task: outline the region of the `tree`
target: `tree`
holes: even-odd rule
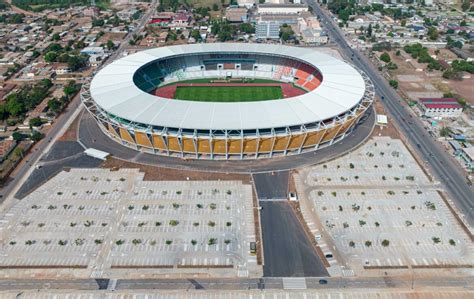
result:
[[[12,135],[13,140],[17,141],[21,141],[24,137],[21,133],[17,132],[14,132]]]
[[[32,138],[30,139],[36,142],[40,140],[44,137],[44,133],[43,135],[41,132],[34,130],[33,131],[30,138]]]
[[[466,11],[470,9],[471,3],[470,5],[470,0],[463,0],[462,2],[461,9],[464,11]]]
[[[24,153],[23,149],[17,146],[14,150],[14,152],[12,153],[14,153],[16,157],[21,158],[23,158]]]
[[[79,55],[81,56],[69,56],[67,63],[68,63],[68,66],[73,72],[78,70],[86,66],[87,56]]]
[[[370,23],[367,29],[367,37],[371,37],[372,35],[372,26]]]
[[[398,87],[398,81],[392,79],[389,81],[389,85],[395,89],[399,88]]]
[[[255,28],[251,25],[253,24],[247,23],[242,23],[241,25],[240,23],[239,30],[248,34],[254,33],[255,32]]]
[[[29,122],[29,125],[32,127],[38,127],[42,125],[43,123],[42,119],[38,117],[34,118],[31,118]]]
[[[17,94],[12,94],[7,97],[7,99],[6,108],[9,114],[13,116],[17,116],[24,112],[25,108],[23,104],[24,103],[19,102],[18,99]]]
[[[428,36],[430,40],[434,41],[438,39],[439,35],[439,34],[436,28],[434,27],[429,27],[428,32]]]
[[[389,246],[390,242],[389,240],[384,239],[381,244],[382,246],[387,247]]]
[[[216,4],[218,3],[214,3],[212,7],[213,12],[214,11],[218,11],[219,9],[218,5]]]
[[[105,23],[104,20],[100,19],[93,19],[92,22],[92,26],[95,27],[100,27],[104,26]]]
[[[8,117],[8,113],[6,108],[5,105],[6,104],[0,104],[0,120],[4,120]]]
[[[108,50],[113,50],[115,49],[115,45],[113,41],[112,40],[108,40],[106,46]]]
[[[59,112],[61,108],[61,104],[58,100],[54,99],[52,99],[48,101],[48,108],[55,113],[57,113]]]
[[[75,82],[76,81],[70,80],[66,86],[65,86],[63,90],[66,96],[70,96],[76,94],[78,90],[78,88]]]
[[[440,130],[440,136],[443,137],[447,137],[449,136],[451,132],[449,128],[446,127],[442,127]]]
[[[60,37],[59,33],[55,33],[54,35],[53,33],[52,40],[57,41],[61,40],[60,39]]]
[[[387,52],[383,52],[385,53],[381,54],[380,59],[381,60],[386,63],[389,63],[391,60],[390,56]]]
[[[45,54],[44,59],[47,62],[54,62],[56,61],[58,56],[57,52],[51,51],[50,51]]]
[[[193,39],[194,37],[194,40],[198,42],[202,40],[201,34],[200,34],[199,30],[195,29],[193,30],[192,30],[190,35]]]

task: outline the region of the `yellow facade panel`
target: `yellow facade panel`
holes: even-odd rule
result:
[[[130,133],[124,128],[120,127],[119,129],[120,133],[122,139],[130,143],[135,144],[135,142],[132,137]]]
[[[146,133],[142,132],[135,131],[135,136],[137,144],[146,147],[152,147],[152,144],[149,139]]]
[[[312,132],[308,133],[308,134],[304,142],[303,147],[307,147],[314,146],[319,143],[321,139],[325,133],[325,130],[321,130],[321,131]]]
[[[241,146],[242,140],[240,139],[232,139],[228,140],[228,149],[229,153],[236,154],[240,154],[241,152]]]
[[[334,127],[328,128],[326,133],[321,142],[322,143],[326,142],[334,138],[338,132],[341,126],[341,124],[336,124]]]
[[[338,136],[344,134],[354,123],[356,119],[354,116],[352,119],[348,119],[341,127],[338,133]]]
[[[155,149],[164,150],[166,150],[166,146],[164,142],[162,137],[158,135],[152,134],[153,145]]]
[[[273,151],[282,151],[286,150],[287,144],[288,144],[289,136],[285,136],[281,137],[275,137],[275,143],[273,149]]]
[[[300,135],[295,135],[291,136],[291,139],[289,144],[288,149],[299,149],[305,137],[305,134],[298,134]]]
[[[197,142],[198,148],[198,152],[204,154],[210,154],[211,152],[210,144],[210,140],[208,139],[203,138],[199,138]]]
[[[194,153],[195,151],[194,142],[192,138],[183,138],[182,142],[183,144],[183,151],[186,152],[190,152]]]
[[[168,146],[170,151],[179,152],[181,152],[181,148],[180,147],[178,138],[175,136],[168,136]]]
[[[272,150],[273,140],[275,138],[261,138],[259,141],[259,152],[269,152]]]
[[[223,139],[217,139],[213,140],[213,153],[218,154],[225,154],[226,152],[226,141]]]
[[[108,129],[111,134],[115,136],[120,138],[119,134],[117,132],[110,123],[109,125],[108,123]]]
[[[254,153],[256,152],[257,144],[257,139],[244,139],[243,149],[244,153]]]

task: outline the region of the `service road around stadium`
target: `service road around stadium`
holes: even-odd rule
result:
[[[276,45],[246,44],[245,48],[228,43],[175,46],[151,49],[125,57],[112,63],[100,71],[91,82],[85,83],[81,95],[82,101],[89,112],[93,115],[102,131],[114,140],[126,146],[143,152],[174,157],[206,159],[241,159],[283,156],[316,150],[333,144],[348,135],[371,106],[374,96],[373,86],[368,77],[345,62],[314,50]],[[288,98],[260,101],[217,102],[170,99],[154,95],[153,91],[157,87],[190,79],[203,77],[272,79],[289,84],[296,84],[305,89],[306,93]],[[253,57],[255,61],[252,69],[237,69],[245,64],[234,63],[235,70],[223,69],[221,64],[214,70],[200,64],[208,57],[228,57],[234,61],[241,57]],[[161,77],[148,80],[148,71],[153,64],[165,68]],[[163,72],[153,68],[153,72]]]

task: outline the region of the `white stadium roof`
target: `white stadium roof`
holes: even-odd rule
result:
[[[174,128],[216,130],[241,130],[285,127],[310,123],[331,118],[347,111],[359,103],[364,96],[365,84],[359,72],[347,63],[313,49],[263,44],[249,44],[220,43],[216,44],[199,44],[156,48],[136,53],[115,61],[100,71],[91,82],[90,93],[96,104],[106,111],[121,118],[131,121],[150,125]],[[210,52],[223,52],[277,55],[304,61],[319,69],[323,78],[321,85],[311,92],[292,98],[250,102],[210,102],[188,101],[162,98],[144,92],[134,84],[133,75],[141,67],[150,62],[171,56],[197,54]]]

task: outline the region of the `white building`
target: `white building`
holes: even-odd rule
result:
[[[462,106],[458,103],[456,99],[452,98],[420,98],[419,103],[424,116],[435,118],[455,117],[459,117],[462,113]]]
[[[470,171],[474,171],[474,148],[472,145],[471,147],[465,148],[461,148],[459,155],[465,163],[466,168]]]
[[[255,5],[256,1],[254,0],[237,0],[237,2],[238,6],[243,7],[245,7],[249,9],[250,8]]]
[[[266,3],[258,5],[257,9],[257,13],[260,14],[298,14],[304,12],[308,12],[308,6],[304,4],[281,4]]]
[[[259,39],[278,39],[281,37],[279,36],[280,30],[280,25],[278,22],[270,21],[261,21],[257,23],[256,28],[256,38]]]

